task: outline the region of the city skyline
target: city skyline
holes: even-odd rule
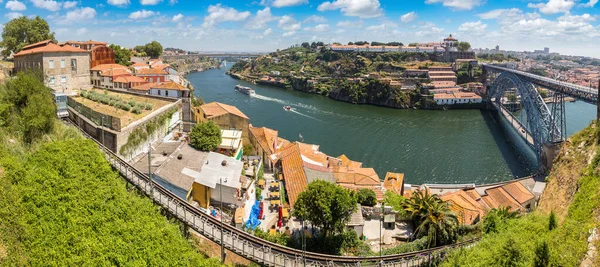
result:
[[[69,1],[39,0],[23,1],[0,0],[4,15],[0,21],[1,25],[18,16],[40,16],[48,21],[58,40],[101,40],[129,47],[157,40],[165,46],[200,51],[233,51],[268,52],[305,41],[339,42],[344,43],[355,40],[378,41],[424,42],[439,41],[450,34],[463,41],[469,41],[474,48],[493,48],[498,44],[502,50],[532,50],[550,47],[551,51],[569,55],[600,57],[600,51],[593,49],[600,32],[597,0],[505,1],[461,0],[427,0],[411,1],[411,5],[384,0],[262,0],[249,3],[242,1],[223,1],[147,0]]]

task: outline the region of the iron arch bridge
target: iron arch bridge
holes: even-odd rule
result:
[[[516,91],[521,99],[522,108],[526,114],[526,122],[516,121],[512,126],[520,130],[520,134],[526,141],[534,151],[538,162],[541,162],[543,155],[543,145],[561,142],[565,137],[564,109],[554,108],[550,110],[537,90],[534,85],[530,82],[521,78],[515,74],[510,72],[502,72],[494,81],[490,87],[488,94],[488,101],[500,112],[509,117],[513,116],[503,105],[503,100],[507,92],[511,92]],[[559,106],[559,103],[554,106]]]

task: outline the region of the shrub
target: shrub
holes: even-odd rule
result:
[[[552,210],[549,216],[549,230],[553,230],[553,229],[557,228],[557,221],[555,213]]]
[[[137,103],[135,102],[137,101],[131,100],[127,103],[132,107],[136,106]]]
[[[194,126],[191,131],[190,136],[190,145],[195,148],[205,151],[214,151],[221,142],[221,130],[213,121],[209,121],[205,123],[199,123]]]
[[[369,206],[371,207],[376,205],[377,203],[376,195],[374,191],[370,189],[366,188],[363,188],[358,191],[357,195],[358,199],[358,203],[359,203],[364,206]]]
[[[116,103],[114,100],[110,100],[109,103],[110,106],[115,106],[115,102]]]
[[[107,89],[104,89],[103,91],[104,95],[108,95],[108,93]]]
[[[145,105],[145,109],[148,110],[152,110],[153,106],[151,103],[146,103]]]
[[[131,111],[133,112],[131,113],[137,114],[141,114],[142,112],[138,106],[134,107],[133,107]]]

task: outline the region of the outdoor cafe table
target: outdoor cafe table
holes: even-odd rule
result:
[[[280,205],[281,203],[281,201],[279,200],[271,200],[270,203],[272,205]]]
[[[280,192],[271,192],[269,193],[270,197],[279,197],[280,196]]]

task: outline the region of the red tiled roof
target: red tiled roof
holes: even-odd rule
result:
[[[269,128],[263,127],[254,127],[250,126],[249,129],[252,134],[255,138],[258,144],[266,153],[268,155],[275,153],[275,142],[278,138],[278,131]]]
[[[168,74],[165,70],[161,69],[140,69],[135,73],[138,75],[168,75]]]
[[[488,196],[493,201],[486,201],[487,205],[491,203],[490,207],[494,208],[505,207],[509,207],[511,211],[524,211],[525,209],[510,195],[501,187],[495,187],[497,188],[487,189],[486,192]],[[484,200],[485,202],[485,197]]]
[[[502,186],[503,189],[516,200],[521,204],[523,204],[531,200],[535,197],[525,186],[518,181],[517,181]]]
[[[204,112],[208,118],[219,116],[226,114],[232,114],[246,119],[250,119],[247,116],[234,106],[232,106],[224,104],[217,102],[210,102],[212,103],[205,104],[199,107],[204,111]]]
[[[173,81],[168,81],[164,82],[161,82],[156,84],[151,88],[161,89],[174,90],[185,91],[189,91],[189,89]]]
[[[307,185],[307,181],[306,174],[303,168],[303,162],[298,144],[293,143],[281,149],[281,161],[286,192],[289,200],[290,206],[293,207],[296,202],[298,197],[300,193],[306,189]]]
[[[397,173],[387,172],[384,181],[384,188],[389,191],[393,192],[397,194],[402,194],[402,190],[404,186],[404,180],[403,182],[404,174],[402,173]]]
[[[116,68],[124,69],[128,69],[127,67],[119,64],[101,64],[89,69],[92,71],[102,71],[110,69],[118,69]]]
[[[130,83],[135,82],[133,83],[147,82],[146,80],[140,77],[134,76],[120,76],[115,79],[114,82],[125,83]]]
[[[77,53],[90,53],[82,49],[70,46],[60,46],[48,41],[46,41],[26,46],[25,48],[13,56],[14,57],[39,53],[56,53],[60,52]]]
[[[28,45],[25,46],[21,49],[24,50],[31,48],[40,46],[44,46],[52,42],[52,40],[46,40],[42,41]]]
[[[133,86],[131,89],[133,90],[144,91],[148,91],[152,88],[151,87],[155,85],[155,83],[146,83],[141,85]]]

